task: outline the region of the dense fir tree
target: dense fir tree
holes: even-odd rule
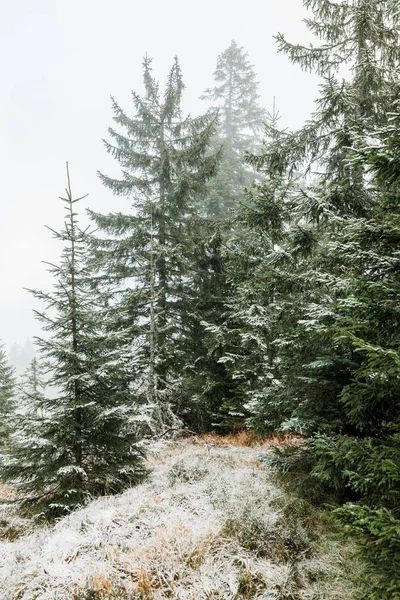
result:
[[[194,345],[197,349],[195,361],[186,381],[187,393],[192,395],[192,407],[201,407],[201,418],[202,428],[214,428],[228,430],[243,422],[245,414],[235,399],[237,382],[229,371],[223,357],[227,349],[222,342],[218,332],[226,317],[225,300],[235,293],[228,270],[228,246],[237,244],[232,238],[234,229],[232,225],[233,211],[244,197],[244,187],[254,179],[254,170],[245,165],[244,154],[248,149],[257,147],[265,113],[259,104],[258,86],[255,73],[246,52],[233,40],[228,49],[219,56],[214,74],[215,85],[206,91],[202,98],[212,103],[212,108],[219,111],[220,126],[212,142],[214,146],[223,145],[223,156],[216,175],[210,183],[205,201],[206,225],[201,229],[203,237],[199,245],[203,252],[198,253],[197,304],[200,318],[196,326],[198,334]]]
[[[400,593],[400,577],[398,571],[400,516],[400,415],[399,392],[400,370],[400,313],[398,300],[400,292],[400,216],[399,205],[400,183],[400,113],[392,115],[389,125],[378,133],[373,147],[359,150],[354,160],[373,170],[374,180],[370,188],[375,202],[368,219],[351,219],[347,221],[339,237],[331,242],[330,249],[334,258],[342,265],[342,272],[333,285],[347,292],[339,294],[331,310],[330,323],[320,314],[316,315],[314,329],[323,329],[341,349],[341,353],[353,358],[353,367],[349,381],[341,390],[338,400],[344,410],[347,427],[347,436],[340,432],[337,436],[318,435],[309,444],[309,450],[314,461],[313,478],[340,492],[344,498],[352,497],[354,504],[346,504],[338,513],[351,534],[356,534],[366,566],[369,582],[367,597],[378,600],[398,598]]]
[[[232,396],[235,385],[224,364],[220,360],[223,354],[223,348],[210,332],[214,332],[224,320],[226,298],[232,294],[231,285],[227,277],[226,265],[227,253],[223,241],[228,226],[222,222],[206,219],[197,219],[193,233],[193,239],[195,251],[193,264],[194,272],[191,290],[191,319],[187,339],[188,355],[191,359],[185,365],[182,394],[183,415],[190,428],[201,432],[213,429],[229,429],[229,425],[226,421],[226,413],[224,406]]]
[[[324,41],[323,46],[306,48],[290,45],[279,35],[280,48],[304,68],[314,70],[325,77],[316,111],[302,130],[290,134],[271,128],[264,151],[248,158],[265,175],[265,181],[252,187],[242,214],[250,232],[240,250],[249,267],[249,275],[241,281],[241,294],[235,299],[237,332],[229,322],[228,334],[249,341],[257,340],[258,348],[230,357],[234,369],[242,367],[243,387],[248,384],[252,424],[259,429],[276,427],[313,436],[305,452],[296,451],[289,461],[280,455],[276,462],[297,471],[296,481],[316,499],[324,484],[337,494],[336,499],[358,499],[362,504],[346,505],[340,514],[352,533],[356,532],[368,558],[372,585],[363,597],[396,599],[400,590],[395,567],[398,554],[399,423],[398,404],[398,311],[395,299],[398,294],[398,183],[396,179],[398,120],[380,150],[366,150],[355,160],[351,146],[369,144],[371,135],[388,121],[387,113],[398,93],[400,52],[397,3],[362,0],[336,3],[319,0],[305,3],[316,15],[307,23]],[[378,168],[378,183],[372,186],[367,164],[372,161]],[[311,176],[306,184],[298,179],[297,172]],[[312,467],[310,488],[303,487]],[[338,67],[347,75],[339,82]],[[261,375],[253,377],[260,365]]]
[[[137,417],[126,379],[127,364],[118,338],[105,333],[101,324],[108,316],[101,313],[92,291],[88,287],[89,274],[85,262],[86,245],[84,232],[79,229],[74,206],[79,199],[73,199],[68,175],[67,197],[62,199],[66,206],[66,218],[63,231],[53,231],[55,238],[65,244],[60,265],[50,265],[50,271],[55,280],[52,292],[33,291],[34,296],[45,303],[47,310],[36,314],[49,336],[36,340],[42,354],[52,394],[45,397],[41,389],[42,382],[37,363],[32,364],[23,396],[30,401],[21,413],[16,431],[12,435],[7,455],[2,468],[2,476],[33,495],[36,500],[47,502],[53,514],[61,514],[78,504],[85,502],[91,495],[117,492],[136,481],[143,475],[142,452],[137,443]]]
[[[133,92],[134,112],[130,118],[113,99],[114,117],[118,129],[109,128],[111,140],[105,142],[107,151],[121,164],[122,178],[116,179],[100,174],[101,180],[115,194],[129,197],[131,208],[123,212],[105,215],[89,213],[103,236],[93,240],[94,254],[100,281],[108,282],[117,326],[124,329],[134,349],[132,367],[136,374],[136,387],[151,405],[162,404],[164,419],[167,414],[167,400],[173,397],[178,402],[183,370],[193,359],[189,351],[188,340],[193,332],[193,319],[199,321],[192,301],[194,286],[196,249],[193,245],[193,235],[200,199],[204,194],[207,182],[215,172],[220,153],[209,153],[210,141],[216,130],[217,118],[213,111],[199,118],[183,117],[181,110],[181,95],[184,87],[178,60],[174,60],[163,97],[152,74],[150,60],[144,59],[143,74],[145,91],[143,97]]]
[[[255,71],[248,58],[248,54],[233,39],[230,46],[219,55],[214,76],[215,85],[205,91],[201,98],[211,103],[214,110],[218,110],[220,119],[218,134],[215,138],[214,145],[223,144],[223,157],[216,176],[213,181],[207,196],[207,215],[221,218],[229,218],[231,209],[235,208],[243,197],[243,189],[254,177],[253,171],[245,164],[244,157],[246,152],[257,147],[262,131],[266,113],[259,103],[258,84]]]
[[[12,424],[15,406],[15,385],[14,370],[8,363],[5,352],[2,345],[0,345],[0,451],[4,448],[8,440],[9,435],[12,428]]]
[[[349,160],[351,144],[385,121],[387,107],[397,90],[399,46],[397,20],[393,3],[364,1],[333,3],[321,0],[305,4],[314,11],[315,18],[306,23],[324,41],[320,47],[305,48],[286,43],[282,36],[278,36],[280,48],[305,69],[314,70],[325,77],[316,111],[302,129],[293,133],[280,132],[274,123],[266,129],[267,141],[262,153],[248,157],[265,177],[265,181],[252,187],[243,213],[253,235],[266,238],[262,246],[243,246],[243,252],[254,257],[261,273],[268,274],[267,286],[270,291],[267,297],[253,276],[242,287],[244,312],[258,306],[265,314],[257,321],[265,326],[264,345],[274,348],[275,360],[270,384],[254,389],[252,404],[258,426],[281,426],[304,433],[320,430],[337,430],[350,426],[337,398],[358,363],[358,357],[343,350],[327,333],[334,298],[346,295],[346,289],[335,285],[344,267],[332,254],[331,246],[350,217],[366,217],[375,205],[362,162]],[[250,318],[241,325],[243,335],[252,335],[253,327]],[[346,77],[339,85],[336,69],[342,66],[348,70]],[[317,317],[323,315],[325,327],[314,327]],[[271,329],[271,317],[278,326]],[[307,183],[307,172],[312,174]]]

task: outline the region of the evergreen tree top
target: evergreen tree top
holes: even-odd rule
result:
[[[319,96],[316,101],[316,109],[302,128],[296,131],[274,131],[260,156],[248,156],[249,163],[265,171],[268,176],[291,174],[301,171],[306,175],[312,173],[315,182],[319,181],[319,190],[315,184],[311,199],[305,194],[302,203],[306,217],[319,220],[323,214],[366,215],[371,202],[367,181],[364,175],[365,165],[350,160],[351,150],[359,138],[363,138],[387,122],[387,116],[398,96],[400,88],[400,37],[398,3],[391,0],[344,0],[340,2],[325,0],[304,0],[305,7],[313,11],[313,17],[306,20],[306,25],[322,42],[318,45],[304,46],[287,42],[282,33],[276,37],[279,51],[287,54],[291,62],[298,64],[305,70],[312,71],[323,77]]]
[[[279,51],[289,55],[291,61],[299,64],[305,70],[312,71],[327,77],[343,65],[348,66],[349,60],[355,63],[353,67],[350,65],[350,77],[354,75],[353,68],[364,70],[364,76],[369,71],[376,71],[380,65],[387,76],[390,70],[397,68],[400,55],[399,36],[399,13],[397,0],[341,0],[336,2],[329,0],[303,0],[303,6],[313,12],[313,17],[304,20],[308,29],[323,43],[315,47],[312,43],[308,46],[288,43],[282,33],[276,35]]]
[[[209,111],[204,115],[194,118],[189,115],[183,116],[181,108],[181,101],[184,87],[179,60],[175,57],[168,76],[164,93],[160,94],[160,86],[153,76],[151,66],[151,59],[146,57],[142,63],[145,92],[142,96],[132,91],[134,114],[130,117],[112,97],[114,121],[119,128],[109,127],[110,141],[103,140],[107,151],[120,163],[122,170],[120,179],[115,179],[99,173],[102,182],[117,195],[133,195],[136,208],[149,206],[149,199],[163,196],[174,204],[178,212],[187,207],[208,179],[213,175],[219,158],[216,154],[210,155],[206,153],[217,127],[217,116],[214,111]],[[163,194],[158,193],[162,187]]]
[[[235,149],[242,152],[248,149],[250,143],[255,134],[261,130],[266,113],[259,103],[258,83],[254,68],[249,59],[248,54],[236,41],[232,40],[230,46],[218,56],[214,77],[215,83],[214,87],[206,89],[201,99],[207,100],[213,103],[213,108],[219,110],[221,123],[220,132],[220,137]]]

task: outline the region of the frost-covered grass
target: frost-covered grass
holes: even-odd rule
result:
[[[344,575],[352,564],[342,565],[347,549],[331,538],[323,520],[308,507],[294,504],[269,480],[267,471],[257,459],[258,448],[227,444],[221,445],[209,438],[198,443],[182,442],[155,446],[149,460],[152,473],[148,481],[118,496],[99,499],[61,520],[54,527],[42,528],[22,537],[0,539],[0,600],[88,600],[117,599],[121,600],[170,598],[200,600],[206,599],[345,600],[353,597],[351,583]]]

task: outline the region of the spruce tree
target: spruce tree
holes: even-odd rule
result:
[[[351,146],[386,121],[386,110],[397,93],[399,45],[397,19],[394,3],[363,0],[336,3],[317,0],[304,3],[316,15],[306,23],[322,40],[321,46],[308,48],[287,43],[283,36],[277,36],[280,49],[305,69],[313,70],[325,77],[315,113],[300,131],[289,133],[280,131],[275,127],[266,129],[267,140],[262,152],[247,157],[266,179],[253,187],[249,195],[245,219],[253,234],[270,237],[270,251],[258,253],[258,259],[271,274],[268,284],[272,292],[261,304],[267,319],[276,314],[278,328],[269,332],[264,344],[274,346],[276,356],[274,378],[253,406],[259,427],[263,422],[305,433],[316,431],[337,431],[350,426],[338,397],[358,363],[358,356],[343,350],[329,335],[333,305],[338,297],[346,296],[346,289],[336,285],[345,266],[332,252],[332,245],[350,218],[366,218],[373,210],[375,199],[369,186],[364,163],[351,160]],[[270,229],[276,216],[281,221],[279,240]],[[246,306],[251,306],[255,284],[249,281]],[[243,331],[250,335],[253,326],[249,320]],[[346,77],[339,82],[339,68]],[[272,274],[269,268],[275,264],[278,268]],[[282,205],[282,195],[287,198]]]
[[[218,110],[220,121],[218,133],[214,140],[215,145],[223,144],[223,157],[216,176],[213,181],[207,196],[206,211],[209,216],[227,219],[243,197],[244,187],[249,184],[254,177],[254,172],[245,164],[244,156],[247,151],[256,149],[263,129],[263,123],[266,117],[266,113],[259,103],[258,85],[255,72],[244,49],[233,39],[230,46],[218,56],[214,77],[215,85],[205,91],[201,98],[208,101],[214,110]]]
[[[14,395],[15,391],[15,385],[14,370],[8,363],[5,351],[2,345],[0,345],[0,449],[3,450],[7,443],[12,427],[15,405],[15,399]]]
[[[18,408],[25,414],[29,414],[33,420],[44,418],[44,407],[46,400],[46,394],[47,380],[44,366],[40,360],[36,357],[34,357],[20,379],[18,399]]]
[[[313,189],[303,197],[303,212],[307,218],[319,222],[325,217],[329,220],[331,213],[365,215],[370,201],[363,182],[362,166],[347,162],[349,149],[359,136],[374,130],[375,125],[384,124],[388,112],[397,98],[399,90],[398,67],[400,56],[399,33],[399,18],[397,2],[390,0],[347,0],[336,2],[329,0],[304,0],[303,5],[312,11],[312,17],[305,20],[307,27],[322,43],[305,46],[289,43],[281,33],[276,36],[279,51],[287,55],[292,62],[299,65],[303,70],[314,72],[322,77],[321,92],[316,102],[316,110],[302,128],[297,131],[283,133],[268,144],[266,151],[251,163],[262,165],[269,171],[278,169],[282,175],[285,171],[313,174]]]
[[[217,118],[214,112],[195,118],[182,116],[181,98],[184,87],[179,63],[176,58],[169,74],[163,97],[152,74],[150,59],[145,59],[143,63],[144,96],[133,93],[134,113],[129,117],[113,99],[114,120],[118,127],[108,129],[112,141],[105,141],[106,150],[118,161],[122,169],[121,179],[115,179],[100,173],[101,181],[115,194],[129,197],[131,208],[123,212],[105,215],[89,212],[101,234],[92,243],[95,267],[98,271],[99,285],[108,284],[111,305],[114,309],[116,327],[124,330],[133,349],[132,368],[136,389],[148,404],[163,407],[161,411],[166,419],[168,402],[173,397],[178,401],[183,369],[193,358],[188,352],[187,341],[191,326],[194,269],[193,226],[208,180],[214,175],[220,152],[209,153],[210,141],[216,130]]]
[[[216,68],[214,75],[215,85],[204,92],[202,98],[212,103],[214,109],[218,109],[220,118],[219,137],[239,155],[242,155],[252,147],[255,139],[259,134],[265,118],[265,111],[259,104],[258,84],[255,71],[248,58],[248,54],[238,45],[236,41],[232,40],[230,46],[218,56]]]
[[[374,199],[374,207],[368,219],[349,219],[337,239],[331,243],[330,249],[333,256],[342,266],[341,276],[335,282],[336,288],[347,290],[345,295],[339,293],[332,308],[329,325],[318,317],[316,326],[325,327],[333,342],[340,346],[342,355],[353,356],[353,364],[347,384],[342,386],[338,399],[344,413],[346,426],[335,435],[317,435],[309,443],[308,448],[314,463],[313,478],[331,489],[341,492],[342,498],[352,500],[337,512],[348,532],[356,537],[369,582],[365,597],[373,599],[394,599],[400,591],[400,579],[397,568],[400,546],[398,533],[400,528],[400,411],[399,398],[400,362],[400,313],[398,300],[400,291],[400,260],[399,256],[400,228],[399,196],[400,190],[400,113],[392,115],[388,126],[378,131],[374,140],[368,138],[368,147],[360,146],[353,158],[372,172],[371,192]]]
[[[29,391],[25,386],[23,395],[30,400],[18,420],[18,427],[11,440],[2,470],[2,476],[30,494],[28,499],[46,503],[53,515],[62,514],[96,494],[115,493],[137,481],[143,474],[142,451],[138,445],[137,417],[125,374],[127,366],[119,338],[104,332],[103,323],[107,316],[90,288],[90,274],[85,263],[87,251],[85,232],[79,228],[75,206],[78,199],[73,198],[68,174],[66,197],[61,199],[65,205],[66,213],[64,228],[59,232],[52,230],[55,238],[65,244],[60,265],[50,265],[50,271],[55,281],[51,292],[33,291],[33,295],[44,303],[46,310],[35,312],[48,336],[35,339],[43,358],[51,394],[43,396],[41,375],[35,362],[28,376]]]
[[[214,146],[223,145],[222,159],[216,175],[211,182],[206,196],[204,213],[205,217],[204,225],[199,228],[203,236],[199,246],[204,251],[198,253],[198,272],[196,293],[199,319],[195,327],[194,344],[196,352],[194,366],[188,370],[186,382],[187,391],[192,397],[191,407],[199,412],[202,429],[230,430],[243,422],[247,414],[237,397],[238,381],[223,358],[229,346],[222,342],[220,331],[226,317],[226,300],[236,294],[228,268],[228,247],[236,247],[233,231],[239,227],[238,221],[233,225],[234,212],[244,197],[244,189],[254,178],[254,170],[245,165],[244,154],[251,148],[256,149],[266,112],[259,105],[258,85],[255,72],[246,52],[233,40],[228,49],[218,57],[216,70],[214,74],[215,85],[201,97],[212,104],[213,109],[219,111],[220,125],[212,142]]]

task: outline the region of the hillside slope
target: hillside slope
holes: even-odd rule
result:
[[[5,600],[88,600],[115,599],[122,600],[167,598],[201,600],[205,599],[340,600],[353,598],[351,584],[344,579],[341,555],[346,552],[344,547],[320,534],[317,514],[303,509],[298,513],[273,483],[257,458],[266,449],[185,441],[154,446],[148,462],[152,470],[149,481],[118,496],[99,499],[60,521],[52,528],[40,529],[12,541],[4,539],[0,541],[0,599]]]

